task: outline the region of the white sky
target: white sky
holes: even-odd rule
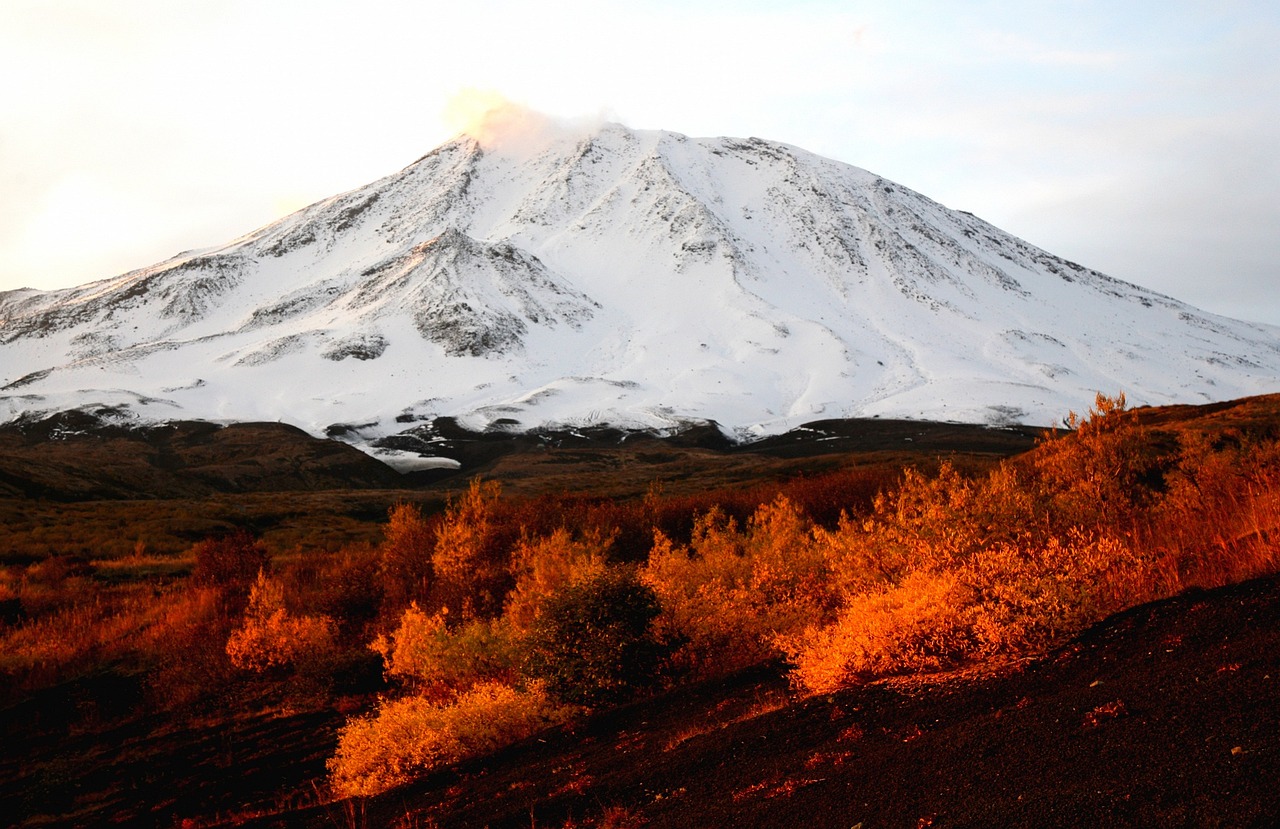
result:
[[[186,249],[225,242],[306,204],[396,171],[454,134],[445,107],[463,89],[493,90],[542,112],[563,117],[606,117],[636,128],[777,139],[874,171],[945,204],[979,216],[1056,254],[1222,314],[1280,324],[1280,3],[1165,0],[778,2],[758,0],[420,1],[379,0],[0,0],[0,288],[68,286],[146,266]]]

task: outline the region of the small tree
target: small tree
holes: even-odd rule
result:
[[[652,683],[664,650],[651,631],[651,624],[660,612],[657,596],[628,569],[612,568],[594,573],[550,596],[528,637],[524,671],[533,678],[545,681],[550,692],[565,702],[590,706],[624,701],[641,688]]]
[[[451,500],[443,518],[435,527],[430,559],[435,580],[433,596],[439,604],[455,609],[458,618],[468,619],[486,615],[498,604],[498,583],[504,574],[497,543],[494,517],[502,489],[497,482],[484,482],[477,478],[472,481],[467,491],[455,500]]]
[[[379,548],[379,572],[385,607],[394,613],[398,613],[412,601],[425,599],[433,576],[431,554],[433,538],[430,526],[417,505],[399,502],[389,510],[387,523],[384,529],[384,539]]]
[[[250,593],[248,607],[241,625],[229,637],[225,650],[234,666],[259,673],[278,668],[307,668],[322,664],[332,655],[336,633],[335,624],[327,617],[289,613],[285,605],[283,586],[260,571]]]

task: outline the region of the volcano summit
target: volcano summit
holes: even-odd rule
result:
[[[1132,403],[1204,402],[1280,390],[1280,329],[1217,317],[1046,253],[966,213],[951,210],[870,172],[761,139],[699,138],[608,124],[589,131],[546,130],[527,142],[490,142],[459,136],[392,176],[315,204],[225,245],[181,254],[165,262],[67,290],[0,292],[0,420],[88,406],[129,413],[137,419],[282,420],[319,434],[335,424],[356,424],[352,436],[370,441],[437,416],[453,416],[469,428],[533,429],[597,424],[659,430],[712,419],[740,438],[782,431],[814,419],[885,416],[970,422],[1049,424],[1103,392],[1124,392]]]

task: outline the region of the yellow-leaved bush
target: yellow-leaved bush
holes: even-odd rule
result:
[[[415,696],[382,703],[374,714],[353,719],[340,730],[337,751],[328,762],[332,790],[338,797],[369,796],[401,784],[419,774],[472,757],[483,755],[567,720],[574,711],[555,702],[537,685],[521,688],[498,682],[481,682],[449,702],[438,702]]]

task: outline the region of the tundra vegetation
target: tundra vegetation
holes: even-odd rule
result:
[[[406,501],[391,508],[378,538],[329,550],[270,550],[248,533],[199,541],[177,560],[150,557],[141,542],[130,556],[90,564],[48,557],[0,570],[0,669],[13,694],[28,693],[102,664],[128,663],[145,673],[150,691],[170,707],[267,688],[284,700],[322,696],[355,701],[329,764],[328,790],[337,798],[376,794],[439,766],[470,758],[629,699],[766,663],[783,665],[797,694],[817,694],[898,674],[945,671],[1038,653],[1111,613],[1191,588],[1220,586],[1280,570],[1280,422],[1274,417],[1216,423],[1210,414],[1186,427],[1127,408],[1123,396],[1098,396],[1092,408],[1024,454],[978,468],[943,460],[895,470],[846,471],[800,478],[771,487],[674,497],[654,487],[644,499],[506,498],[495,482],[476,480],[434,514]],[[109,574],[128,566],[153,577],[111,579]],[[372,674],[378,695],[353,693]]]

